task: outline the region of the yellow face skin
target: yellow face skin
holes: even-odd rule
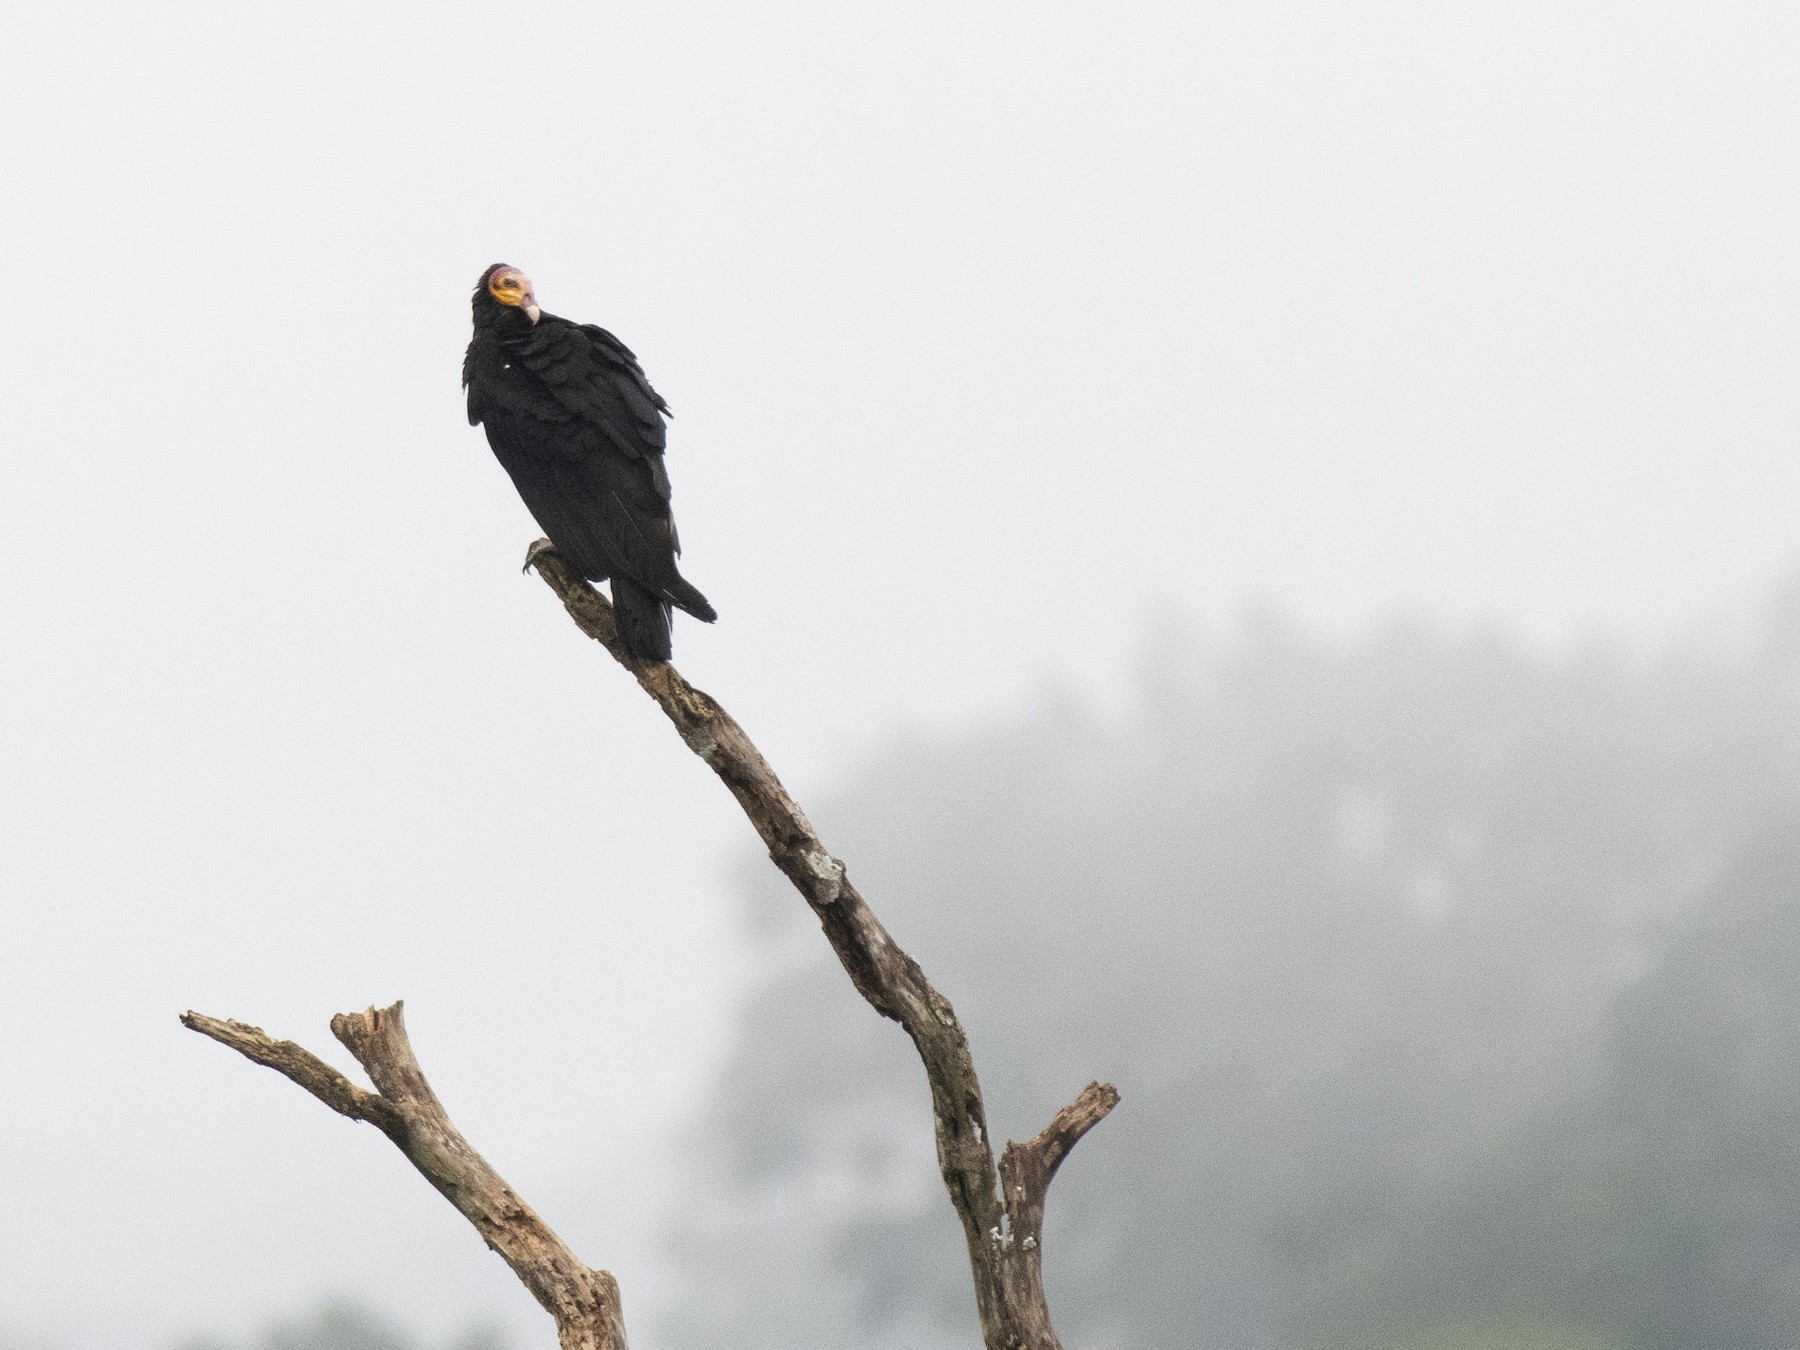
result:
[[[509,268],[497,274],[489,281],[488,288],[491,295],[502,304],[522,308],[534,324],[538,321],[541,311],[535,300],[532,284],[527,276],[517,269]]]

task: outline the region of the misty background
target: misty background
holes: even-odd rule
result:
[[[723,619],[676,629],[681,668],[738,715],[970,1027],[995,1129],[1028,1135],[1092,1076],[1126,1098],[1058,1178],[1046,1242],[1052,1304],[1070,1346],[1785,1347],[1800,1319],[1795,806],[1800,316],[1800,15],[1771,4],[1166,5],[15,5],[0,56],[0,210],[12,314],[0,346],[0,1342],[10,1350],[431,1350],[548,1343],[548,1320],[387,1143],[176,1025],[185,1007],[248,1020],[334,1058],[330,1013],[404,996],[421,1062],[468,1137],[590,1261],[616,1271],[642,1344],[972,1346],[972,1312],[904,1038],[858,1004],[713,779],[518,565],[535,530],[460,404],[469,288],[494,260],[526,268],[546,308],[619,332],[667,399],[684,566]]]

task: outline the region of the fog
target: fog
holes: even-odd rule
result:
[[[767,1335],[691,1293],[701,1253],[743,1230],[777,1241],[751,1200],[688,1243],[691,1186],[714,1174],[731,1194],[764,1110],[745,1066],[830,1053],[766,1016],[771,994],[830,971],[773,929],[748,832],[709,774],[518,565],[535,531],[457,393],[468,294],[482,267],[503,258],[530,271],[549,309],[620,333],[677,413],[670,430],[685,570],[721,612],[716,627],[681,623],[676,660],[748,727],[975,1027],[994,1119],[1030,1131],[1085,1078],[1117,1075],[1127,1103],[1070,1163],[1064,1279],[1071,1344],[1205,1336],[1249,1347],[1331,1324],[1414,1335],[1402,1316],[1502,1320],[1512,1304],[1428,1309],[1415,1289],[1480,1283],[1431,1265],[1407,1241],[1458,1231],[1530,1189],[1510,1168],[1536,1151],[1590,1159],[1640,1118],[1655,1141],[1631,1167],[1708,1157],[1705,1132],[1639,1100],[1664,1082],[1631,1047],[1713,1043],[1643,990],[1737,988],[1704,915],[1780,933],[1778,864],[1760,864],[1788,803],[1788,651],[1781,596],[1800,554],[1800,17],[1777,5],[18,5],[0,53],[0,221],[14,318],[0,336],[0,1339],[20,1345],[165,1350],[194,1336],[255,1343],[325,1300],[349,1299],[440,1345],[496,1325],[521,1345],[550,1334],[510,1275],[374,1133],[176,1025],[193,1008],[243,1019],[345,1062],[325,1029],[331,1012],[403,996],[422,1062],[463,1130],[588,1258],[619,1273],[635,1335]],[[1240,1135],[1284,1140],[1283,1214],[1243,1198],[1170,1250],[1194,1296],[1157,1330],[1100,1242],[1140,1196],[1207,1194]],[[1003,802],[1041,763],[1075,764],[1080,786],[1040,804],[1096,824],[1081,882],[1045,896],[1041,943],[1013,955],[1012,928],[977,927],[961,952],[939,924],[977,904],[957,880],[1012,888],[989,916],[1031,916],[1061,835],[1025,831],[1012,853],[927,826],[976,784]],[[1521,1048],[1499,1092],[1460,1092],[1392,1042],[1410,981],[1519,976],[1562,915],[1589,916],[1576,960],[1456,1023]],[[823,1335],[935,1338],[956,1322],[941,1268],[905,1317],[858,1293],[870,1272],[840,1229],[869,1221],[803,1201],[786,1295]],[[1193,890],[1200,875],[1213,923],[1331,933],[1365,999],[1274,997],[1266,962],[1300,960],[1288,947],[1204,942]],[[1284,1029],[1228,1042],[1246,1083],[1199,1113],[1218,1047],[1182,1016],[1299,1005],[1365,1026],[1336,1066],[1296,1008]],[[1276,1217],[1317,1236],[1330,1187],[1383,1170],[1396,1191],[1337,1211],[1392,1221],[1360,1267],[1338,1245],[1241,1241]],[[1364,1152],[1322,1127],[1357,1064],[1431,1122],[1351,1116]],[[1436,752],[1405,732],[1443,687],[1444,758],[1510,787],[1468,786],[1465,816],[1443,820]],[[1586,821],[1598,852],[1545,847],[1529,882],[1509,880],[1485,842]],[[1191,728],[1221,670],[1269,720],[1234,740]],[[840,1045],[872,1092],[923,1092],[890,1038]],[[1167,720],[1215,795],[1191,800],[1143,767]],[[880,1247],[935,1255],[903,1158]],[[1723,1202],[1706,1213],[1707,1257],[1784,1246]],[[1438,846],[1494,899],[1492,929],[1468,930]],[[1163,972],[1194,998],[1109,1004],[1100,992]],[[1080,966],[1085,914],[1110,915],[1105,978]],[[991,1011],[1000,997],[1068,1008],[1047,1030]],[[1319,917],[1351,882],[1372,900],[1346,934]],[[1247,1194],[1281,1170],[1262,1153],[1233,1173]],[[1425,655],[1379,660],[1397,630]]]
[[[967,736],[895,739],[816,805],[815,820],[849,852],[898,935],[947,988],[983,1060],[992,1130],[1027,1139],[1091,1076],[1114,1078],[1125,1100],[1059,1172],[1043,1240],[1051,1297],[1069,1344],[1521,1350],[1790,1345],[1800,1245],[1793,1029],[1800,1006],[1794,833],[1800,710],[1788,661],[1673,651],[1633,660],[1601,647],[1550,660],[1494,638],[1455,638],[1410,625],[1335,645],[1263,623],[1211,638],[1170,632],[1140,666],[1125,716],[1110,722],[1054,697]],[[668,1334],[679,1345],[976,1347],[957,1227],[938,1187],[928,1112],[904,1036],[868,1016],[779,885],[746,879],[746,931],[760,955],[717,1086],[690,1138],[667,1252],[681,1279]]]

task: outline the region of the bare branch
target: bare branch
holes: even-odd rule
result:
[[[1120,1100],[1118,1091],[1112,1085],[1093,1082],[1083,1089],[1074,1102],[1062,1108],[1048,1125],[1026,1145],[1009,1145],[1008,1153],[1017,1148],[1032,1153],[1043,1172],[1043,1182],[1046,1187],[1068,1153],[1083,1136],[1110,1113]]]
[[[252,1061],[280,1072],[338,1113],[355,1120],[368,1121],[389,1134],[399,1126],[398,1114],[378,1095],[357,1086],[337,1070],[292,1041],[275,1041],[259,1028],[232,1020],[224,1020],[189,1011],[179,1017],[185,1026],[240,1052]]]
[[[368,1073],[377,1092],[365,1090],[297,1044],[274,1040],[257,1028],[188,1011],[180,1018],[184,1025],[234,1049],[255,1062],[276,1069],[342,1115],[376,1124],[476,1229],[487,1244],[499,1253],[555,1321],[562,1350],[627,1350],[618,1287],[610,1272],[588,1268],[459,1134],[427,1081],[407,1039],[401,1002],[389,1007],[333,1017],[332,1030]]]
[[[1119,1101],[1118,1091],[1110,1084],[1090,1083],[1071,1104],[1061,1109],[1046,1128],[1026,1144],[1008,1143],[999,1163],[999,1174],[1009,1225],[1009,1234],[1025,1267],[1009,1273],[1041,1299],[1041,1231],[1048,1187],[1061,1163],[1081,1137],[1108,1114]]]
[[[901,1024],[917,1047],[931,1089],[940,1171],[965,1233],[985,1345],[991,1350],[1061,1350],[1048,1315],[1041,1279],[1041,1215],[1048,1182],[1072,1145],[1118,1101],[1115,1089],[1093,1084],[1028,1145],[1010,1145],[1006,1153],[1022,1168],[1016,1181],[1030,1205],[1016,1209],[1010,1185],[1002,1197],[977,1076],[966,1036],[951,1006],[883,927],[740,725],[710,696],[690,685],[671,664],[636,661],[620,643],[611,604],[583,579],[572,574],[547,539],[528,550],[526,568],[536,568],[582,631],[602,644],[661,707],[685,742],[731,790],[777,866],[809,903],[852,983],[877,1012]]]

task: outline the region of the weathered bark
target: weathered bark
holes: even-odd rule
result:
[[[932,1098],[939,1167],[964,1231],[986,1350],[1062,1350],[1050,1319],[1041,1278],[1041,1224],[1048,1184],[1070,1147],[1117,1104],[1118,1094],[1111,1085],[1091,1084],[1029,1144],[1009,1144],[997,1172],[969,1042],[949,1002],[931,985],[916,962],[894,942],[741,727],[713,698],[692,686],[668,663],[640,662],[624,651],[610,603],[584,580],[571,573],[546,539],[532,545],[526,560],[558,595],[574,622],[628,670],[670,718],[685,743],[715,772],[739,803],[777,865],[811,907],[852,983],[877,1012],[902,1024],[922,1059]]]
[[[258,1028],[189,1011],[180,1018],[185,1026],[233,1048],[255,1062],[277,1070],[343,1116],[373,1124],[388,1137],[502,1257],[556,1322],[561,1350],[627,1350],[618,1286],[610,1272],[588,1268],[460,1135],[425,1078],[406,1035],[400,1002],[389,1007],[333,1017],[331,1030],[363,1066],[376,1090],[368,1092],[294,1042],[273,1040]]]

